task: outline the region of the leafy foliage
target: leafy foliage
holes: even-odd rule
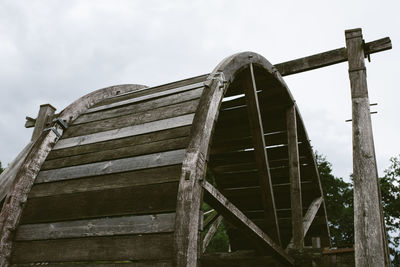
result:
[[[332,245],[337,247],[352,246],[354,243],[354,227],[353,188],[352,184],[346,182],[341,178],[335,177],[332,173],[332,165],[322,156],[316,153],[317,163],[319,171],[326,202],[327,213],[330,229]],[[391,159],[391,165],[385,172],[385,176],[379,179],[381,190],[382,201],[385,217],[385,223],[387,228],[390,251],[392,258],[392,262],[393,266],[400,266],[400,238],[399,236],[400,226],[400,155]]]

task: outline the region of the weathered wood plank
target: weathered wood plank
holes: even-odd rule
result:
[[[73,261],[87,261],[92,260],[96,261],[127,260],[147,260],[170,259],[172,255],[172,234],[153,234],[151,235],[117,236],[111,237],[94,237],[59,240],[33,241],[26,241],[16,242],[13,252],[12,261],[14,263],[43,262]]]
[[[127,235],[140,234],[168,233],[174,231],[175,213],[163,213],[165,214],[144,215],[132,216],[114,217],[72,221],[35,224],[20,225],[17,230],[15,238],[18,241],[40,240],[53,239],[73,238],[99,236]]]
[[[309,207],[303,219],[303,235],[305,236],[307,233],[318,211],[320,207],[323,202],[323,198],[321,197],[319,197],[314,200]]]
[[[41,169],[41,171],[60,168],[103,161],[112,160],[136,156],[149,154],[158,153],[171,150],[183,149],[187,147],[188,141],[188,136],[179,138],[157,141],[152,143],[148,143],[140,145],[135,145],[131,146],[128,142],[125,147],[111,150],[106,150],[63,158],[56,159],[50,160],[46,160]]]
[[[277,260],[270,256],[263,256],[257,255],[256,251],[252,251],[239,251],[216,253],[209,253],[202,255],[201,262],[203,267],[246,267],[250,266],[254,267],[275,266],[281,266]]]
[[[131,92],[123,93],[114,96],[104,100],[92,106],[91,108],[99,107],[101,106],[136,98],[142,97],[148,95],[155,94],[164,91],[185,86],[198,83],[204,82],[207,76],[207,74],[194,77],[179,81],[172,82],[167,84],[151,87],[144,88],[140,90],[136,90]]]
[[[97,112],[87,113],[83,114],[74,121],[72,125],[74,125],[116,117],[124,115],[137,113],[147,111],[149,110],[183,102],[199,98],[203,91],[203,87],[195,89],[172,95],[154,99],[151,99],[146,101],[123,106]]]
[[[66,157],[68,157],[97,152],[122,148],[129,144],[130,146],[147,144],[160,141],[188,136],[190,132],[190,125],[188,126],[178,127],[145,134],[110,140],[96,143],[89,144],[70,147],[51,151],[45,161]]]
[[[223,218],[220,214],[211,225],[203,240],[202,245],[202,252],[204,253],[206,250],[213,237],[217,231],[219,226],[221,223],[223,219]]]
[[[292,226],[293,248],[297,250],[302,250],[304,246],[303,222],[302,205],[302,191],[300,175],[300,168],[299,151],[297,133],[296,110],[295,104],[287,109],[287,126],[288,146],[289,166],[290,188],[291,207],[292,215]]]
[[[166,119],[181,116],[186,114],[190,114],[195,112],[198,106],[199,99],[193,100],[168,106],[152,109],[144,112],[132,114],[91,122],[85,123],[86,124],[73,125],[66,130],[61,140],[68,138],[79,136],[92,134],[100,132],[108,131],[136,125],[141,125],[147,123]]]
[[[385,228],[384,224],[375,153],[370,112],[370,105],[369,101],[364,58],[363,41],[361,29],[354,29],[345,31],[351,90],[352,106],[353,163],[354,191],[354,211],[355,243],[355,258],[356,266],[390,266],[390,259],[388,253]]]
[[[258,227],[237,208],[216,189],[210,184],[206,181],[204,181],[203,185],[205,196],[205,200],[211,205],[226,219],[239,227],[244,229],[254,238],[260,242],[265,246],[272,249],[272,251],[277,258],[284,264],[289,266],[293,266],[294,260],[288,255],[284,252],[282,248],[278,245],[266,234]]]
[[[144,261],[104,261],[98,262],[94,261],[88,262],[79,262],[73,261],[73,266],[81,266],[102,267],[144,267],[142,266],[151,267],[173,267],[171,260],[154,260],[156,261],[149,260]],[[42,262],[42,265],[45,265],[47,267],[62,267],[67,266],[67,267],[71,266],[71,262],[55,262],[51,263],[47,262]],[[37,265],[37,263],[27,263],[25,264],[12,264],[11,267],[30,267],[33,265]]]
[[[143,185],[156,184],[170,182],[179,181],[181,170],[181,164],[155,168],[138,170],[129,172],[118,173],[78,179],[66,180],[56,182],[35,184],[29,194],[29,198],[41,197],[48,196],[84,192],[127,187]]]
[[[115,139],[139,135],[147,133],[159,131],[183,126],[190,125],[193,120],[194,114],[189,114],[180,116],[147,123],[144,124],[131,126],[97,133],[92,134],[85,136],[74,137],[61,140],[59,140],[53,149],[56,149],[54,150],[70,147],[94,143]]]
[[[164,152],[145,155],[140,156],[109,161],[106,161],[81,165],[45,171],[41,171],[38,175],[36,181],[37,183],[50,182],[71,179],[81,178],[91,176],[101,175],[135,170],[179,164],[182,163],[185,151],[184,149]]]
[[[21,220],[23,224],[32,223],[51,222],[67,220],[72,220],[110,216],[118,216],[132,214],[152,214],[159,213],[174,212],[176,207],[176,197],[178,186],[177,182],[170,182],[172,183],[154,184],[97,191],[51,196],[47,197],[33,198],[28,201]]]
[[[319,68],[325,67],[331,65],[344,62],[348,60],[347,49],[343,47],[338,49],[332,50],[318,54],[281,63],[275,65],[275,66],[283,77],[284,76],[294,74]],[[389,37],[388,37],[377,40],[365,44],[367,53],[361,56],[366,58],[367,54],[371,54],[391,49],[392,47],[391,42]]]
[[[31,141],[35,141],[41,134],[41,133],[44,129],[48,127],[56,110],[56,108],[49,104],[42,104],[44,105],[40,105],[40,107],[37,118],[35,122],[35,126],[32,134]]]

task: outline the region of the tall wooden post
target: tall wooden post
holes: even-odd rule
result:
[[[300,165],[299,161],[298,140],[297,132],[296,113],[296,108],[294,104],[287,109],[286,114],[287,126],[288,146],[289,166],[290,188],[291,203],[292,225],[293,249],[302,250],[304,246],[303,216],[302,211],[301,183],[300,178]]]
[[[354,186],[354,217],[355,239],[355,260],[356,266],[389,266],[389,260],[387,250],[386,235],[384,228],[383,216],[378,178],[370,113],[370,105],[368,95],[366,76],[366,70],[364,60],[364,47],[361,29],[345,30],[345,32],[351,89],[352,107],[353,170]]]
[[[48,104],[44,104],[40,106],[40,108],[35,124],[35,128],[34,128],[31,140],[34,141],[40,136],[42,132],[50,122],[51,118],[54,114],[56,110],[52,105]]]

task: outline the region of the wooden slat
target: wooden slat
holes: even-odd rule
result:
[[[140,145],[135,145],[131,146],[128,142],[125,147],[111,150],[106,150],[90,153],[83,154],[65,158],[61,158],[52,160],[46,160],[41,169],[42,171],[52,169],[61,168],[78,165],[110,160],[149,154],[158,153],[171,150],[183,149],[187,147],[188,141],[188,136],[179,138],[157,141],[152,143],[148,143]]]
[[[190,114],[195,112],[197,108],[199,99],[193,100],[168,106],[164,107],[157,108],[143,112],[139,113],[131,114],[126,115],[87,123],[73,126],[69,127],[65,132],[62,139],[85,135],[93,134],[95,133],[113,130],[136,125],[141,125],[147,123],[166,119],[181,116],[186,114]]]
[[[123,106],[97,112],[87,113],[83,114],[74,121],[73,125],[106,119],[119,116],[136,113],[143,112],[148,110],[162,107],[183,102],[199,98],[203,92],[203,88],[198,88],[192,90],[159,98],[149,100],[142,102]]]
[[[153,87],[149,87],[125,93],[126,94],[119,94],[104,100],[90,107],[92,108],[119,102],[126,100],[140,97],[153,94],[160,92],[193,84],[203,82],[207,76],[208,75],[202,75],[194,77],[179,81],[177,81]]]
[[[164,152],[140,156],[115,160],[80,165],[45,171],[41,171],[36,178],[37,183],[58,181],[62,180],[73,179],[91,176],[130,171],[134,170],[178,164],[182,163],[185,151],[184,149]]]
[[[319,68],[325,67],[331,65],[347,61],[348,59],[347,53],[347,49],[343,47],[343,48],[336,49],[306,57],[293,60],[275,65],[275,66],[283,77],[284,76],[294,74]],[[391,42],[389,37],[379,39],[365,44],[366,49],[367,53],[371,54],[391,49],[392,47]],[[364,57],[368,56],[365,53]]]
[[[26,241],[16,242],[14,248],[12,258],[12,263],[23,263],[34,262],[83,261],[138,260],[148,260],[167,259],[171,258],[172,250],[172,234],[154,234],[150,235],[144,235],[105,237],[94,237],[59,240],[33,241]]]
[[[74,137],[60,140],[57,143],[54,147],[55,150],[70,147],[100,142],[114,139],[121,138],[159,131],[183,126],[190,125],[193,120],[194,114],[188,114],[180,116],[161,120],[138,125],[131,126],[97,133],[92,134],[85,136]]]
[[[269,266],[280,266],[279,262],[271,256],[260,256],[254,251],[247,250],[249,251],[239,251],[216,253],[208,253],[203,255],[201,259],[201,266],[206,267],[246,267],[250,266],[254,267]]]
[[[45,161],[67,157],[98,152],[108,150],[112,150],[126,147],[128,143],[129,146],[140,145],[171,139],[183,137],[188,136],[190,132],[190,126],[184,126],[155,132],[122,138],[116,139],[95,143],[89,144],[70,147],[51,151]]]
[[[145,261],[112,261],[92,262],[78,262],[74,261],[72,265],[78,267],[82,266],[99,267],[141,267],[145,266],[148,267],[173,267],[172,260],[156,260],[154,261],[150,260]],[[48,267],[70,267],[72,262],[62,262],[50,263],[46,262],[42,264]],[[33,265],[37,265],[37,263],[27,263],[25,264],[12,264],[11,267],[30,267]]]
[[[22,224],[30,223],[51,222],[67,220],[72,220],[101,217],[106,216],[115,216],[133,214],[150,214],[171,212],[175,211],[176,205],[176,197],[178,186],[178,182],[170,182],[172,183],[155,184],[96,191],[92,191],[80,193],[68,194],[36,198],[29,199],[23,213]]]
[[[163,167],[139,170],[127,172],[90,177],[78,179],[66,180],[56,182],[35,184],[29,194],[29,198],[66,194],[103,190],[143,185],[155,184],[178,181],[181,173],[181,165],[172,165]]]
[[[300,168],[299,151],[297,133],[296,110],[295,104],[287,109],[287,126],[288,146],[289,166],[290,188],[291,207],[292,213],[292,226],[293,248],[297,250],[301,250],[304,246],[303,222],[302,205],[302,192],[300,172]]]
[[[227,220],[241,228],[246,229],[251,236],[260,242],[265,246],[272,249],[272,251],[277,258],[284,264],[289,266],[293,266],[294,260],[288,255],[284,252],[282,248],[278,245],[266,234],[258,227],[237,208],[216,189],[210,184],[206,181],[204,181],[203,185],[205,196],[205,200],[223,216]]]
[[[98,106],[88,109],[87,113],[113,108],[142,101],[169,95],[197,88],[201,88],[205,86],[204,85],[203,81],[198,83],[192,84],[176,88],[151,94],[140,96],[135,95],[133,94],[129,96],[134,98],[129,99],[116,102],[104,105]],[[142,91],[149,91],[149,89],[146,89]]]
[[[162,233],[174,232],[174,227],[175,213],[166,213],[164,214],[129,216],[104,218],[95,219],[48,223],[36,224],[20,225],[17,230],[15,239],[18,241],[41,240],[52,239],[75,238],[83,237],[100,236],[126,235],[139,234]]]
[[[221,223],[223,219],[223,218],[220,214],[211,225],[203,240],[202,246],[202,251],[203,253],[207,250],[206,249],[217,231],[219,226]]]

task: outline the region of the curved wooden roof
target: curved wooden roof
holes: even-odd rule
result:
[[[70,124],[66,130],[56,123],[53,131],[45,131],[29,149],[14,175],[3,175],[0,180],[14,180],[0,217],[2,223],[0,253],[10,256],[4,262],[8,264],[47,263],[70,263],[124,264],[128,266],[169,266],[174,262],[176,266],[196,266],[202,257],[201,246],[202,219],[201,206],[203,199],[225,218],[232,250],[256,250],[263,255],[271,255],[284,264],[290,265],[294,262],[285,251],[292,238],[292,216],[289,166],[294,154],[288,150],[288,116],[290,109],[297,123],[297,146],[306,245],[311,244],[311,237],[320,237],[322,246],[329,246],[329,236],[320,183],[314,157],[303,122],[288,88],[275,68],[263,57],[254,53],[247,52],[234,55],[222,61],[212,73],[156,87],[134,86],[119,86],[102,89],[80,99],[60,113],[59,117]],[[210,179],[205,179],[208,170]],[[59,139],[55,131],[62,135]]]

